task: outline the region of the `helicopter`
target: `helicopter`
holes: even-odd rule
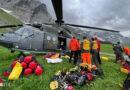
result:
[[[8,25],[0,26],[0,28],[7,28],[16,27],[20,27],[20,28],[12,32],[5,33],[0,35],[0,45],[10,49],[12,54],[15,51],[20,51],[20,55],[24,55],[22,54],[27,51],[29,52],[36,53],[40,53],[57,52],[65,52],[63,53],[69,52],[69,49],[68,45],[70,41],[70,39],[73,37],[72,32],[73,34],[72,29],[73,31],[72,27],[86,28],[91,29],[107,31],[114,32],[119,32],[119,31],[107,29],[95,27],[87,26],[72,24],[64,23],[63,18],[62,4],[62,0],[51,0],[52,2],[53,7],[56,15],[57,21],[56,19],[55,23],[46,23],[38,24],[40,23],[28,24],[10,25]]]

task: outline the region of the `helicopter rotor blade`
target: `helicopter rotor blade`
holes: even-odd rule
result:
[[[73,24],[65,24],[67,25],[76,27],[85,28],[92,29],[105,31],[116,32],[120,32],[120,31],[108,29],[96,27],[88,26],[79,25]]]
[[[53,7],[56,15],[57,21],[55,22],[64,22],[62,21],[63,17],[62,4],[62,0],[52,0]]]
[[[8,25],[0,26],[0,28],[6,28],[17,27],[23,26],[23,24],[20,24],[16,25]]]

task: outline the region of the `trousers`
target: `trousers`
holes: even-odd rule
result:
[[[82,53],[82,57],[83,63],[86,63],[91,64],[91,57],[90,53]],[[86,62],[86,60],[87,60],[87,61]]]

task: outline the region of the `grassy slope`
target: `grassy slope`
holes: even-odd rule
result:
[[[39,76],[32,75],[26,76],[15,81],[8,81],[6,77],[1,76],[4,83],[8,85],[10,84],[12,86],[8,86],[0,88],[2,90],[35,90],[50,90],[49,85],[50,78],[53,77],[54,73],[58,70],[60,70],[64,67],[71,68],[72,66],[72,64],[69,64],[67,59],[64,59],[62,63],[56,64],[49,64],[44,60],[42,60],[42,56],[44,55],[39,55],[38,54],[37,59],[44,68],[43,74]],[[91,82],[92,86],[86,86],[80,87],[76,86],[75,89],[76,90],[121,90],[118,85],[119,81],[121,84],[125,80],[126,76],[125,74],[121,73],[119,69],[122,67],[118,64],[115,64],[113,63],[114,57],[110,57],[110,60],[108,61],[102,61],[102,66],[99,67],[102,68],[104,70],[105,76],[101,78],[102,77],[96,77],[94,81]],[[16,52],[12,54],[8,51],[7,50],[6,48],[0,47],[0,72],[1,74],[10,67],[10,66],[13,61],[13,60],[17,59],[18,52]]]
[[[101,52],[104,52],[113,53],[113,48],[111,44],[101,44]]]
[[[0,25],[3,26],[1,25],[6,25],[19,24],[23,24],[21,23],[23,22],[18,19],[7,13],[0,9]],[[6,31],[6,29],[0,29],[0,33],[7,32],[8,29],[8,27]],[[12,28],[11,29],[11,30],[15,30],[18,29],[14,27]],[[9,30],[10,30],[10,29],[9,28]]]
[[[0,24],[3,25],[16,24],[21,24],[22,22],[18,19],[14,17],[11,15],[10,15],[2,10],[0,8]]]

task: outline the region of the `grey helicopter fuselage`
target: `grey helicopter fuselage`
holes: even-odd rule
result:
[[[64,50],[64,51],[68,51],[69,50],[68,46],[70,39],[72,36],[68,33],[66,31],[65,32],[63,28],[54,26],[52,27],[48,25],[41,25],[40,28],[38,28],[31,26],[28,25],[24,26],[15,31],[3,34],[0,37],[0,45],[1,45],[10,49],[13,51],[17,50],[20,51],[24,52],[25,51],[40,53],[47,52],[60,52]]]

